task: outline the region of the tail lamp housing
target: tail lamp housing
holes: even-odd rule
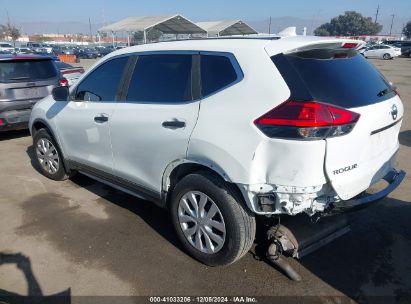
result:
[[[68,80],[66,78],[63,78],[59,79],[59,85],[62,87],[68,87],[69,85]]]
[[[266,136],[274,138],[283,138],[309,140],[324,139],[330,137],[341,136],[350,133],[359,119],[360,114],[341,108],[315,101],[302,101],[288,100],[255,120],[254,123]]]

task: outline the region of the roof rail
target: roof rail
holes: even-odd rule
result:
[[[210,40],[278,40],[282,38],[283,37],[278,36],[274,36],[252,37],[244,37],[238,36],[240,37],[232,36],[225,36],[221,37],[204,37],[186,38],[182,38],[166,40],[159,41],[149,42],[146,44],[153,43],[163,43],[168,42],[185,41],[189,41]]]

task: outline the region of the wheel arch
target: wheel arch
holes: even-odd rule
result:
[[[245,199],[242,192],[239,188],[230,178],[221,167],[211,162],[202,161],[198,161],[183,159],[178,160],[174,161],[167,166],[164,172],[162,180],[162,193],[163,201],[166,207],[168,207],[172,192],[174,188],[181,179],[187,175],[195,172],[202,171],[206,171],[216,175],[226,182],[231,185],[231,186],[239,197],[245,202]]]
[[[31,125],[30,131],[33,138],[34,138],[35,134],[41,129],[46,129],[50,134],[50,135],[54,140],[57,145],[58,150],[60,151],[63,157],[63,164],[64,168],[68,174],[70,170],[67,163],[65,158],[65,154],[55,133],[48,123],[45,120],[41,119],[35,119]]]

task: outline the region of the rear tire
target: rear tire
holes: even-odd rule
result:
[[[255,236],[256,224],[254,215],[244,204],[240,193],[231,185],[222,180],[219,176],[206,171],[200,171],[186,176],[177,184],[172,194],[170,209],[173,226],[180,241],[191,256],[205,264],[211,266],[227,265],[236,261],[246,254],[252,246]]]
[[[387,53],[383,55],[383,59],[386,60],[391,59],[391,58],[390,54]]]
[[[45,129],[40,129],[34,134],[33,139],[33,144],[35,156],[35,161],[42,174],[49,178],[53,180],[60,181],[67,179],[69,176],[66,172],[64,166],[63,162],[64,162],[62,154],[55,141],[48,131]]]

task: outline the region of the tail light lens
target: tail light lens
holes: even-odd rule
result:
[[[360,114],[351,111],[315,101],[298,101],[288,100],[254,121],[254,124],[266,135],[270,137],[297,139],[306,139],[311,140],[344,135],[349,133],[354,127],[360,116]]]
[[[344,48],[356,48],[358,45],[358,43],[345,43],[341,46]]]
[[[63,87],[68,87],[68,80],[65,78],[61,78],[59,81],[59,85]]]
[[[4,120],[0,118],[0,126],[2,126],[6,125],[6,124],[5,120]]]

